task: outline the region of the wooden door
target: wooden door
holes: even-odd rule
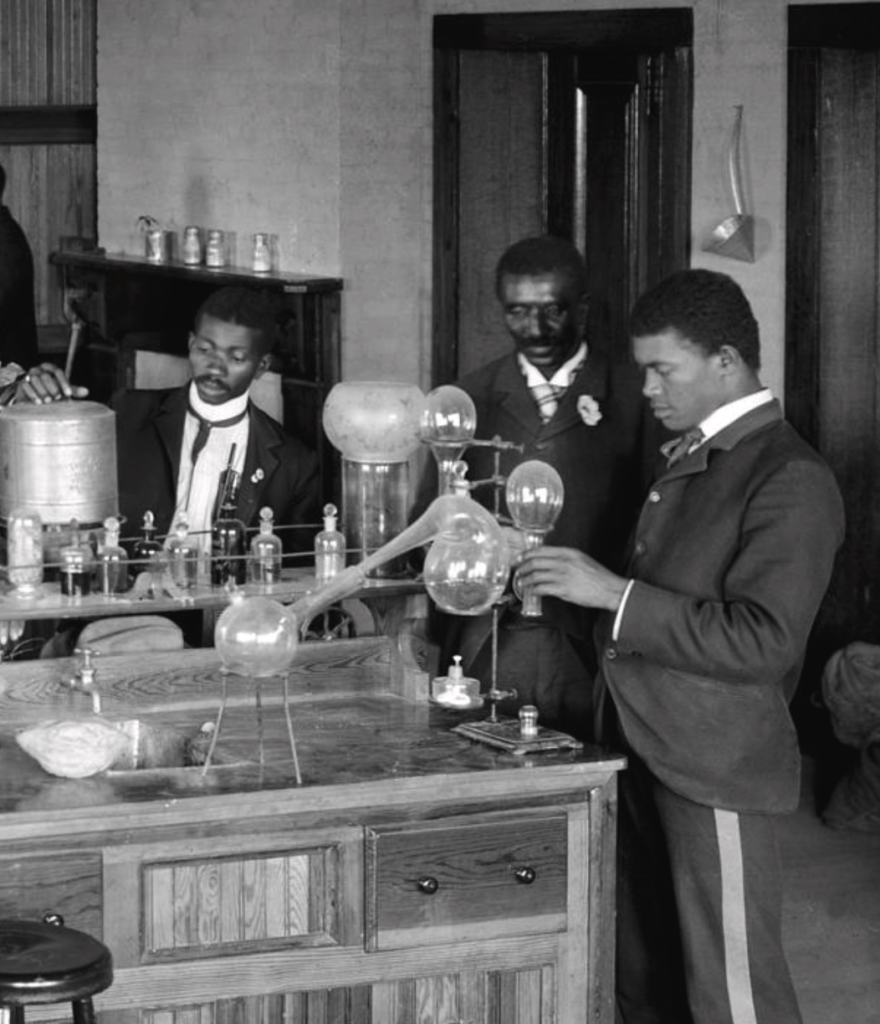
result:
[[[880,538],[880,274],[880,3],[791,9],[789,67],[789,150],[786,363],[786,414],[793,424],[829,461],[840,484],[846,506],[847,536],[815,632],[808,674],[814,687],[828,653],[854,640],[880,643],[880,590],[876,583]]]
[[[640,291],[669,272],[688,264],[690,189],[691,61],[691,11],[641,11],[637,17],[612,11],[541,15],[455,16],[435,18],[435,207],[434,384],[445,383],[508,351],[510,344],[499,315],[494,290],[494,267],[503,249],[521,236],[549,231],[572,239],[585,254],[591,286],[590,341],[618,358],[627,359],[626,313]]]

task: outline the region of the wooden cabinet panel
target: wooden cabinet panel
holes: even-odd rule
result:
[[[102,937],[102,870],[100,854],[62,851],[44,856],[37,855],[0,859],[0,918],[16,918],[39,919],[48,912],[61,914],[67,926],[89,933],[98,939]]]
[[[332,837],[320,833],[255,835],[250,841],[242,839],[133,847],[107,852],[105,868],[108,890],[115,893],[117,899],[140,908],[141,929],[112,913],[113,900],[107,902],[107,928],[112,931],[117,965],[228,955],[293,947],[335,946],[361,942],[362,930],[358,908],[362,907],[361,831],[337,830]]]
[[[441,825],[368,830],[368,948],[378,950],[518,932],[531,933],[565,930],[566,924],[567,862],[567,821],[564,813]]]

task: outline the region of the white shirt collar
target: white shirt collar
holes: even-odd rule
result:
[[[715,410],[704,420],[699,425],[706,439],[710,438],[751,411],[772,401],[773,396],[769,388],[764,388],[756,392],[730,402]]]
[[[200,399],[195,383],[191,383],[189,390],[189,401],[193,410],[202,418],[211,422],[232,418],[244,412],[249,399],[249,391],[220,405],[211,405]]]
[[[548,379],[542,371],[529,362],[521,352],[517,354],[519,366],[526,379],[527,387],[532,387],[547,383],[566,388],[570,386],[574,378],[586,359],[588,348],[585,340],[573,355],[555,371],[552,377]]]

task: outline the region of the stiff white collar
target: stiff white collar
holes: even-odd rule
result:
[[[730,402],[715,410],[699,424],[705,438],[710,438],[751,411],[772,401],[773,396],[769,388],[764,388],[756,392]]]
[[[552,377],[548,379],[541,370],[528,361],[522,353],[518,353],[518,362],[529,388],[548,383],[565,389],[570,386],[574,378],[585,362],[588,352],[587,344],[584,340],[573,355],[555,371]]]

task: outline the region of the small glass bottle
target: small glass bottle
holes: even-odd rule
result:
[[[261,273],[266,273],[272,270],[271,257],[271,251],[269,241],[269,234],[260,232],[253,235],[253,243],[252,268],[254,272]]]
[[[70,523],[70,543],[60,549],[61,568],[60,581],[60,590],[63,595],[72,597],[87,596],[91,590],[91,579],[93,560],[91,546],[81,541],[78,520],[72,519]]]
[[[202,258],[202,251],[199,228],[195,226],[187,226],[184,230],[182,252],[183,263],[187,265],[200,265]]]
[[[125,592],[128,588],[128,561],[126,551],[119,545],[120,520],[111,516],[104,520],[104,539],[98,548],[96,570],[98,589],[102,594],[107,595]]]
[[[195,586],[197,581],[199,558],[199,550],[189,537],[189,524],[185,516],[181,515],[175,525],[173,533],[169,537],[165,545],[165,555],[168,572],[174,585],[182,589],[189,589]]]
[[[243,522],[237,517],[236,508],[240,475],[231,469],[226,471],[226,481],[218,515],[213,524],[211,540],[211,583],[216,586],[224,586],[231,581],[237,584],[245,584],[247,571],[246,561],[246,529]]]
[[[225,266],[225,253],[224,234],[222,230],[213,229],[208,231],[205,255],[205,263],[207,267],[219,268]]]
[[[252,539],[251,546],[250,570],[252,582],[265,585],[271,585],[280,582],[282,565],[282,542],[274,532],[274,519],[272,509],[267,506],[260,510],[260,526],[258,534]]]
[[[324,528],[315,538],[314,546],[315,556],[315,575],[318,583],[323,583],[335,576],[345,567],[346,549],[345,537],[337,528],[337,507],[331,503],[327,503],[323,508]]]
[[[148,510],[144,513],[142,524],[142,535],[135,543],[133,549],[133,566],[135,573],[155,571],[157,567],[157,563],[161,563],[162,551],[162,545],[156,538],[155,518],[152,511]]]
[[[7,574],[9,582],[15,590],[16,596],[31,597],[36,594],[43,579],[43,554],[44,548],[41,516],[36,511],[24,509],[15,509],[10,514],[7,525]]]

